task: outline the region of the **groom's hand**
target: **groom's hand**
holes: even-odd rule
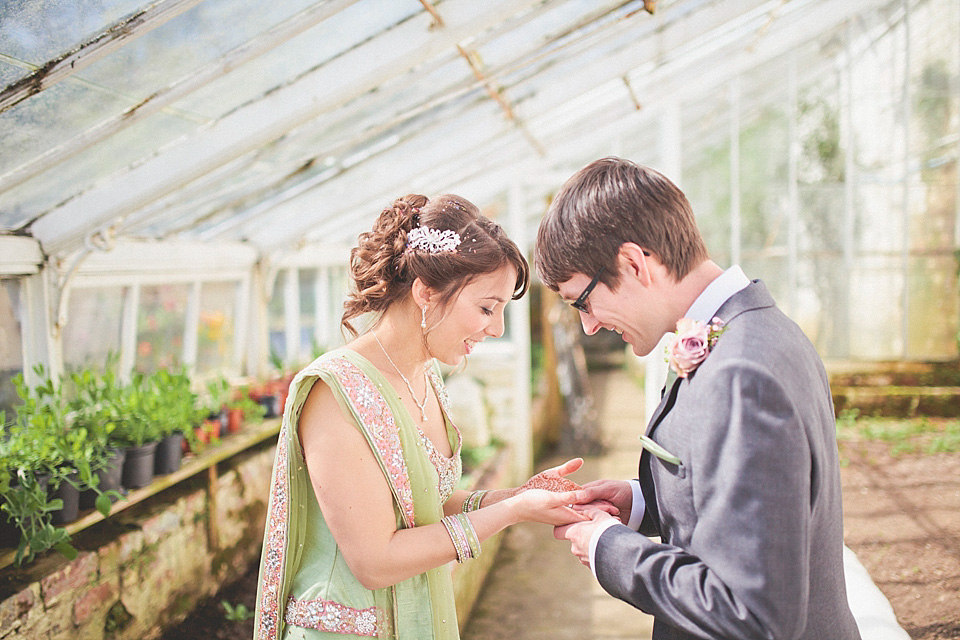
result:
[[[598,527],[606,528],[619,521],[601,509],[587,508],[584,513],[590,520],[557,527],[554,530],[554,537],[559,540],[567,539],[571,544],[571,551],[584,566],[590,567],[589,549],[592,536]]]
[[[623,524],[629,523],[633,501],[633,489],[628,481],[603,479],[586,483],[579,493],[584,497],[580,504],[576,509],[584,512],[594,507],[602,509],[613,515],[618,516]],[[604,504],[612,505],[613,509],[602,506]]]

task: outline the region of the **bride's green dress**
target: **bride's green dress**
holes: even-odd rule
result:
[[[319,380],[331,387],[342,411],[366,437],[392,491],[398,529],[437,523],[443,516],[442,507],[460,478],[460,433],[445,416],[453,456],[445,459],[417,427],[391,385],[364,357],[344,347],[322,356],[301,371],[292,382],[280,432],[271,484],[258,588],[254,639],[259,640],[375,637],[402,640],[455,640],[459,638],[450,566],[441,566],[384,589],[368,590],[351,574],[326,524],[312,488],[297,435],[297,422],[310,389]],[[433,385],[446,415],[448,402],[436,366],[432,371]]]

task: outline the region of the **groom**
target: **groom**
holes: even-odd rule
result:
[[[655,617],[653,639],[722,638],[737,639],[852,640],[861,638],[847,603],[842,561],[841,492],[832,400],[822,362],[801,330],[779,311],[763,283],[749,280],[737,265],[723,271],[708,255],[687,199],[673,183],[657,172],[622,159],[606,158],[586,166],[565,183],[540,226],[535,259],[541,280],[578,309],[585,333],[616,330],[638,355],[646,355],[684,318],[702,323],[678,348],[672,361],[680,376],[671,380],[644,434],[638,481],[602,480],[586,485],[585,500],[607,500],[620,510],[619,519],[587,507],[591,520],[557,528],[554,535],[570,540],[572,552],[591,568],[604,590]]]

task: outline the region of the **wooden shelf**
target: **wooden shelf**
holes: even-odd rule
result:
[[[258,425],[247,424],[240,432],[222,437],[219,443],[209,445],[199,454],[185,457],[179,469],[173,473],[155,477],[151,484],[131,491],[122,499],[113,504],[109,518],[189,478],[214,467],[220,462],[278,435],[281,421],[279,417],[265,421]],[[71,536],[103,520],[104,516],[95,509],[91,509],[76,520],[64,526]],[[12,564],[16,549],[1,549],[0,554],[0,570]]]

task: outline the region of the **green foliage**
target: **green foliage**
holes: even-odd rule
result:
[[[858,412],[854,409],[848,413],[842,412],[837,422],[839,438],[846,440],[858,439],[888,443],[890,455],[954,453],[960,452],[960,420],[945,421],[936,421],[924,416],[910,419],[870,418],[858,417]]]
[[[56,527],[51,524],[51,513],[63,508],[63,501],[59,499],[49,500],[46,484],[40,480],[36,474],[19,469],[13,483],[8,482],[6,489],[3,493],[0,509],[17,528],[21,535],[14,559],[14,566],[20,567],[23,562],[30,562],[38,555],[55,548],[69,559],[77,557],[77,551],[69,543],[70,537],[65,529]]]
[[[242,411],[246,421],[257,421],[262,420],[266,412],[266,408],[261,404],[253,399],[250,395],[248,387],[240,387],[226,405],[228,409],[238,409]]]
[[[254,616],[254,611],[249,608],[244,604],[240,603],[235,606],[226,600],[222,600],[221,605],[225,612],[225,619],[229,621],[244,621],[250,619]]]

